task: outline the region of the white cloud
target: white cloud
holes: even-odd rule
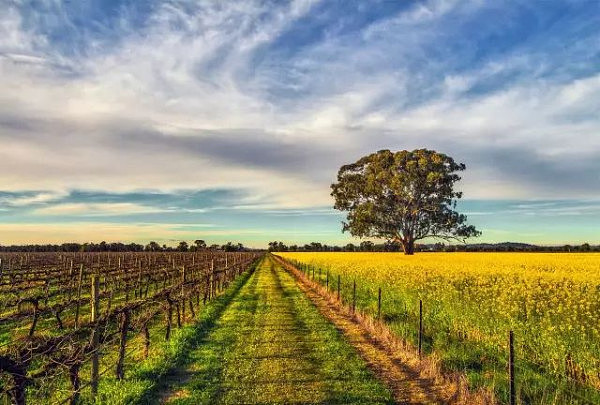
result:
[[[92,216],[115,215],[135,214],[169,212],[170,210],[153,207],[132,203],[64,203],[36,209],[32,212],[37,215],[81,215]]]
[[[257,2],[163,2],[144,27],[132,27],[124,15],[119,42],[93,45],[84,53],[62,54],[41,34],[25,29],[20,13],[12,6],[0,17],[0,131],[0,170],[3,190],[105,189],[111,191],[239,188],[255,194],[254,206],[286,209],[331,204],[328,187],[340,165],[383,146],[393,149],[430,147],[447,151],[469,165],[463,184],[467,197],[490,198],[592,196],[598,193],[573,182],[557,185],[548,179],[506,171],[500,160],[519,150],[541,169],[560,172],[568,159],[588,160],[600,155],[600,124],[596,113],[600,108],[600,75],[579,79],[538,79],[532,71],[544,68],[539,55],[523,56],[522,50],[493,56],[490,61],[466,71],[446,73],[445,61],[429,59],[425,50],[455,32],[450,29],[478,11],[483,2],[431,1],[417,4],[405,12],[370,26],[354,36],[328,36],[287,56],[266,55],[269,46],[300,18],[310,13],[316,2],[297,0],[288,5]],[[66,204],[38,209],[39,215],[80,214],[102,215],[153,209],[136,205]],[[513,71],[526,72],[525,78],[481,93],[472,90]],[[263,162],[245,155],[253,142],[265,151]],[[52,195],[23,198],[21,204],[42,203],[53,199]],[[413,68],[411,60],[427,60],[421,71]],[[579,173],[590,172],[585,164],[570,166]],[[456,18],[452,25],[443,18]],[[504,157],[491,153],[504,150]]]
[[[5,197],[0,199],[0,203],[12,207],[18,207],[42,204],[53,202],[59,200],[64,197],[68,195],[68,193],[63,191],[57,191],[55,192],[40,192],[30,195]]]

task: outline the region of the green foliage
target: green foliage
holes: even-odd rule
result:
[[[383,238],[401,243],[406,254],[414,254],[414,242],[428,237],[463,240],[481,234],[473,226],[466,224],[466,216],[455,211],[457,200],[462,197],[462,193],[454,190],[455,183],[461,179],[458,173],[467,167],[462,163],[457,163],[448,155],[425,149],[394,152],[383,150],[364,157],[352,164],[342,166],[337,175],[338,182],[331,185],[336,209],[348,212],[347,221],[343,225],[343,231],[349,231],[353,236]]]

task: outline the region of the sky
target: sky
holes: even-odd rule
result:
[[[248,0],[244,1],[0,0],[0,244],[78,241],[155,241],[172,244],[179,240],[238,241],[258,248],[269,241],[345,243],[353,239],[340,231],[344,215],[334,210],[329,188],[340,166],[380,149],[403,150],[427,148],[446,153],[468,166],[457,187],[465,193],[459,207],[483,233],[475,242],[517,241],[544,244],[600,242],[600,5],[599,1],[371,0]]]

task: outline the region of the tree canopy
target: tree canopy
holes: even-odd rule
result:
[[[468,217],[456,211],[457,200],[462,197],[462,193],[454,190],[454,184],[460,180],[459,172],[465,170],[466,166],[462,163],[457,163],[450,156],[431,150],[419,149],[412,151],[398,151],[382,150],[361,158],[357,162],[342,166],[338,172],[337,183],[331,184],[336,209],[347,212],[347,222],[343,222],[343,232],[348,231],[355,237],[377,237],[400,243],[406,254],[413,254],[415,241],[431,237],[445,239],[464,240],[469,237],[481,235],[473,226],[466,223]]]

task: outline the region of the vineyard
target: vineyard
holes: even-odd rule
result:
[[[139,362],[159,352],[172,337],[175,330],[192,321],[205,305],[227,288],[230,283],[254,263],[261,254],[248,252],[206,252],[190,253],[0,253],[0,399],[17,404],[34,403],[77,403],[95,400],[102,382],[122,381],[129,370],[133,370]]]
[[[517,403],[553,404],[577,404],[600,403],[600,256],[595,254],[555,254],[451,253],[419,254],[413,257],[390,253],[280,253],[279,255],[295,264],[311,278],[325,286],[333,295],[362,313],[380,320],[397,336],[415,349],[438,358],[444,369],[466,373],[471,387],[490,390],[499,402],[509,402],[509,331],[513,332],[514,340],[512,369]]]

